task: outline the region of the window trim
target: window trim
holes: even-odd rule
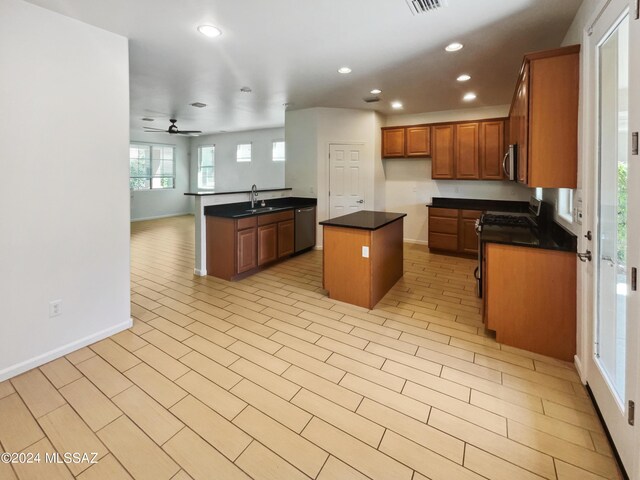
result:
[[[251,163],[253,159],[253,150],[252,143],[254,142],[238,142],[236,145],[236,163]],[[238,148],[242,145],[249,145],[250,149],[250,155],[248,160],[240,160],[238,154]]]
[[[272,162],[281,163],[285,163],[286,161],[286,143],[284,139],[274,139],[273,141],[272,139],[271,160]],[[281,160],[276,160],[273,153],[274,144],[276,144],[277,143],[283,143],[284,145],[284,155]]]
[[[569,223],[573,223],[573,190],[566,188],[559,188],[557,198],[556,211],[559,217]]]
[[[129,148],[137,146],[149,147],[150,156],[149,159],[152,167],[153,163],[153,147],[159,147],[164,148],[169,147],[173,149],[172,162],[172,175],[162,175],[154,176],[152,173],[148,176],[131,176],[131,171],[129,175],[130,183],[130,189],[135,192],[156,191],[171,190],[175,190],[176,186],[176,161],[177,146],[174,144],[168,144],[156,142],[130,141],[129,144]],[[145,188],[131,189],[131,179],[149,179],[149,188]],[[172,187],[153,187],[153,178],[159,179],[166,178],[170,178],[173,180]],[[131,167],[131,155],[129,155],[130,169]]]
[[[197,190],[215,190],[215,168],[216,144],[203,144],[197,146],[198,157],[197,160]],[[200,176],[202,167],[201,164],[201,148],[213,148],[213,164],[210,168],[212,169],[213,179],[213,186],[200,186]]]

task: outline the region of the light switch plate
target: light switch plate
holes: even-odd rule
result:
[[[369,258],[369,246],[362,246],[362,257],[365,258]]]

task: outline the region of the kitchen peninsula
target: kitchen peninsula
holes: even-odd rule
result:
[[[374,211],[360,211],[320,222],[323,227],[323,286],[330,298],[372,309],[389,290],[403,276],[403,219],[406,213],[398,213]]]
[[[194,215],[195,219],[195,248],[194,271],[195,275],[202,276],[207,275],[207,255],[206,248],[207,244],[206,233],[206,226],[205,207],[216,205],[226,204],[249,201],[253,192],[249,189],[240,191],[206,191],[188,192],[183,195],[194,197],[195,201]],[[289,197],[291,193],[292,188],[272,188],[270,189],[256,189],[259,196],[259,200],[266,200],[278,198]]]

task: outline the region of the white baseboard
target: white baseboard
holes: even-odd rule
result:
[[[422,245],[428,245],[428,242],[424,240],[421,240],[404,238],[403,241],[405,243],[415,244]]]
[[[194,274],[197,276],[205,276],[207,275],[207,271],[203,269],[203,270],[195,268],[194,269]]]
[[[317,245],[312,249],[317,250],[323,250],[323,246],[321,245]]]
[[[133,322],[130,317],[128,320],[111,327],[75,341],[45,353],[6,368],[0,371],[0,382],[8,379],[32,369],[49,362],[69,353],[113,335],[131,327]]]
[[[187,211],[189,212],[177,213],[169,214],[165,215],[155,216],[131,219],[130,220],[131,222],[135,222],[151,220],[166,218],[188,215],[194,216],[193,215],[195,214],[191,211]]]
[[[579,376],[583,384],[586,384],[586,380],[585,373],[587,372],[583,372],[582,363],[580,359],[577,355],[574,355],[574,364],[578,373]]]

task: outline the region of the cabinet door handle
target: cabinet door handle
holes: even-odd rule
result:
[[[355,203],[363,204],[364,202],[364,200],[360,199],[362,200],[359,200]]]

